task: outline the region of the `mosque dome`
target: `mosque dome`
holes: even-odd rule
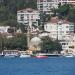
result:
[[[42,42],[40,38],[39,37],[35,37],[31,39],[31,43],[32,45],[36,45],[36,46],[40,44]]]

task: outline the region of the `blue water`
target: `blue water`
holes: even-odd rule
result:
[[[30,58],[0,58],[0,75],[75,75],[75,58],[70,58],[56,57],[51,57],[49,58],[44,59]]]

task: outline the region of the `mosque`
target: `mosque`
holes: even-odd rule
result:
[[[28,54],[32,54],[33,52],[40,51],[41,50],[41,46],[42,40],[38,37],[34,37],[30,40],[29,49],[28,51],[27,49],[28,53]]]

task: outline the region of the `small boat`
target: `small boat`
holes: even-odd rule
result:
[[[30,57],[30,55],[20,55],[20,58]]]
[[[21,53],[20,58],[30,57],[30,55],[26,54],[22,54]]]
[[[25,52],[27,51],[19,51],[20,54],[19,55],[20,58],[24,58],[29,57],[31,56]]]
[[[0,56],[4,56],[3,51],[1,54],[0,52]]]
[[[48,58],[48,56],[41,54],[33,54],[32,57],[37,58]]]
[[[48,58],[48,56],[38,55],[36,56],[34,57],[36,58]]]
[[[74,55],[70,54],[69,55],[65,55],[65,57],[74,57]]]
[[[5,54],[4,57],[16,57],[16,55],[14,54]]]

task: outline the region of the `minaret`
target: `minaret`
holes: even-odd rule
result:
[[[30,44],[30,28],[28,24],[27,33],[27,44],[29,50]]]

